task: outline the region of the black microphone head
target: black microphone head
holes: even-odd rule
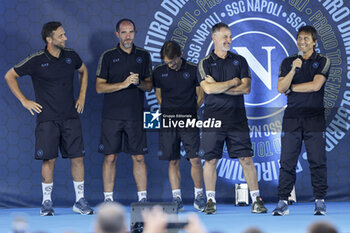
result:
[[[305,52],[299,51],[298,54],[297,58],[301,59],[304,53]],[[300,69],[300,67],[296,67],[295,70],[295,72],[298,72]]]

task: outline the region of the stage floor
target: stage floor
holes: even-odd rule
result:
[[[243,232],[246,228],[254,226],[259,228],[265,233],[305,233],[308,226],[312,223],[318,221],[326,221],[336,226],[340,233],[350,233],[350,202],[327,202],[327,216],[313,216],[314,203],[297,203],[290,206],[290,215],[286,216],[272,216],[271,212],[274,208],[276,204],[265,204],[268,209],[268,214],[250,214],[250,206],[246,207],[237,207],[233,205],[217,205],[217,215],[206,215],[203,213],[197,213],[209,232],[221,232],[225,233],[234,232]],[[24,215],[27,219],[29,226],[29,232],[62,233],[66,232],[75,233],[93,233],[94,215],[86,216],[82,216],[73,212],[70,208],[55,208],[55,216],[51,217],[43,217],[39,215],[39,208],[15,208],[13,209],[0,209],[0,232],[11,232],[13,217],[19,215]],[[185,205],[185,212],[179,215],[185,215],[190,212],[195,210],[191,205]],[[126,206],[128,223],[130,216],[130,208]]]

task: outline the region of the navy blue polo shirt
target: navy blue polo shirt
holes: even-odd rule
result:
[[[227,54],[225,60],[219,57],[213,52],[201,60],[198,66],[198,82],[205,80],[206,75],[209,75],[219,82],[227,81],[236,77],[240,79],[247,78],[251,78],[251,74],[246,59],[242,56],[229,52]],[[205,94],[204,119],[213,118],[221,120],[225,122],[240,122],[246,120],[247,121],[243,94],[241,95],[213,94]]]
[[[35,93],[36,101],[39,104],[43,107],[41,113],[37,115],[37,122],[40,122],[54,120],[62,120],[74,118],[79,118],[78,114],[75,108],[75,103],[73,85],[75,70],[80,68],[83,62],[79,56],[75,51],[65,48],[67,49],[62,49],[58,58],[53,56],[45,49],[29,56],[14,67],[15,72],[20,76],[29,75],[31,76]]]
[[[96,77],[106,79],[108,83],[119,83],[124,81],[129,76],[131,72],[139,74],[139,79],[142,80],[152,75],[152,67],[150,55],[147,51],[133,45],[132,52],[129,54],[123,51],[118,44],[117,47],[107,50],[101,55],[97,69]],[[104,94],[104,99],[102,115],[103,119],[122,120],[142,120],[144,101],[144,91],[143,91],[132,84],[129,87],[115,92]]]
[[[308,117],[323,115],[324,113],[324,84],[319,91],[315,92],[304,93],[296,92],[292,92],[288,95],[287,100],[287,107],[283,116],[287,118]],[[330,64],[330,59],[318,53],[314,52],[311,57],[307,61],[302,58],[302,66],[299,71],[296,72],[292,81],[292,84],[298,84],[313,81],[315,75],[319,74],[324,76],[327,80],[329,74]],[[293,61],[299,56],[295,54],[284,59],[281,64],[279,73],[279,77],[284,77],[291,71]]]
[[[199,86],[196,75],[197,71],[197,66],[194,64],[186,61],[186,60],[182,58],[182,63],[180,68],[178,71],[171,69],[165,64],[160,65],[156,67],[153,73],[153,77],[154,87],[161,88],[161,95],[162,101],[161,105],[162,113],[173,114],[179,113],[182,114],[196,114],[197,100],[196,91],[196,87]]]

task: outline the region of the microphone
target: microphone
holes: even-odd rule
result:
[[[297,58],[300,58],[301,59],[304,53],[305,52],[299,51],[298,54]],[[295,72],[298,72],[300,69],[300,67],[296,67],[295,70]]]

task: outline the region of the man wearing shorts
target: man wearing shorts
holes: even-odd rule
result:
[[[223,23],[219,23],[213,26],[211,34],[214,45],[214,49],[210,54],[200,61],[198,68],[198,78],[201,86],[205,93],[204,120],[214,118],[222,121],[222,127],[219,129],[204,129],[202,135],[200,154],[206,161],[204,167],[204,180],[206,189],[207,203],[204,213],[209,214],[216,214],[215,188],[217,176],[216,169],[218,161],[222,156],[224,142],[226,142],[228,153],[231,158],[238,158],[243,170],[244,176],[250,190],[250,195],[253,203],[252,208],[252,213],[266,213],[267,211],[260,196],[257,179],[256,169],[252,158],[253,154],[249,134],[249,129],[245,110],[243,94],[249,94],[251,85],[251,77],[249,68],[245,59],[241,56],[230,52],[230,46],[232,42],[232,35],[229,27]]]
[[[101,136],[99,148],[99,152],[105,155],[104,159],[103,168],[104,198],[106,202],[114,200],[113,193],[116,171],[116,163],[118,155],[121,151],[131,154],[133,162],[133,172],[137,187],[138,193],[138,200],[143,202],[147,200],[147,173],[144,155],[147,151],[146,135],[143,129],[143,122],[142,122],[144,98],[144,91],[152,91],[151,66],[151,61],[149,53],[133,44],[134,38],[136,31],[135,25],[131,19],[122,19],[116,25],[116,35],[120,41],[117,46],[106,51],[101,55],[97,69],[97,74],[96,89],[98,93],[104,93]]]
[[[169,116],[171,120],[177,121],[197,118],[197,110],[201,105],[203,101],[203,92],[198,83],[196,74],[197,66],[183,59],[180,46],[175,41],[169,41],[164,43],[161,50],[161,57],[165,63],[155,68],[153,74],[153,78],[157,100],[161,107],[161,111],[165,120]],[[169,161],[169,179],[172,189],[173,201],[177,202],[178,211],[183,211],[184,209],[181,195],[180,182],[181,176],[179,167],[180,161],[180,143],[182,143],[186,153],[186,157],[191,163],[191,174],[194,185],[194,206],[198,211],[203,211],[206,203],[204,198],[202,185],[203,179],[203,174],[201,161],[198,155],[199,145],[200,141],[198,128],[186,128],[174,127],[176,128],[161,129],[159,133],[159,159]]]
[[[78,113],[83,113],[88,79],[88,73],[86,67],[77,53],[70,49],[65,48],[65,43],[67,39],[65,32],[60,22],[47,22],[42,29],[42,38],[46,44],[45,49],[29,56],[9,70],[5,76],[5,78],[12,92],[27,110],[33,115],[37,113],[37,122],[35,132],[36,143],[35,144],[35,159],[42,160],[42,183],[43,199],[40,214],[45,216],[48,215],[54,215],[54,210],[52,206],[51,194],[53,186],[53,176],[54,168],[59,148],[63,158],[70,158],[71,162],[71,169],[76,196],[76,201],[73,207],[74,211],[84,215],[93,213],[93,211],[84,197],[84,167],[83,158],[85,154],[82,133],[81,124]],[[25,97],[18,85],[17,78],[26,75],[31,75],[36,98],[36,102],[30,100]],[[73,83],[75,70],[78,70],[81,85],[78,99],[75,102],[73,90]]]

